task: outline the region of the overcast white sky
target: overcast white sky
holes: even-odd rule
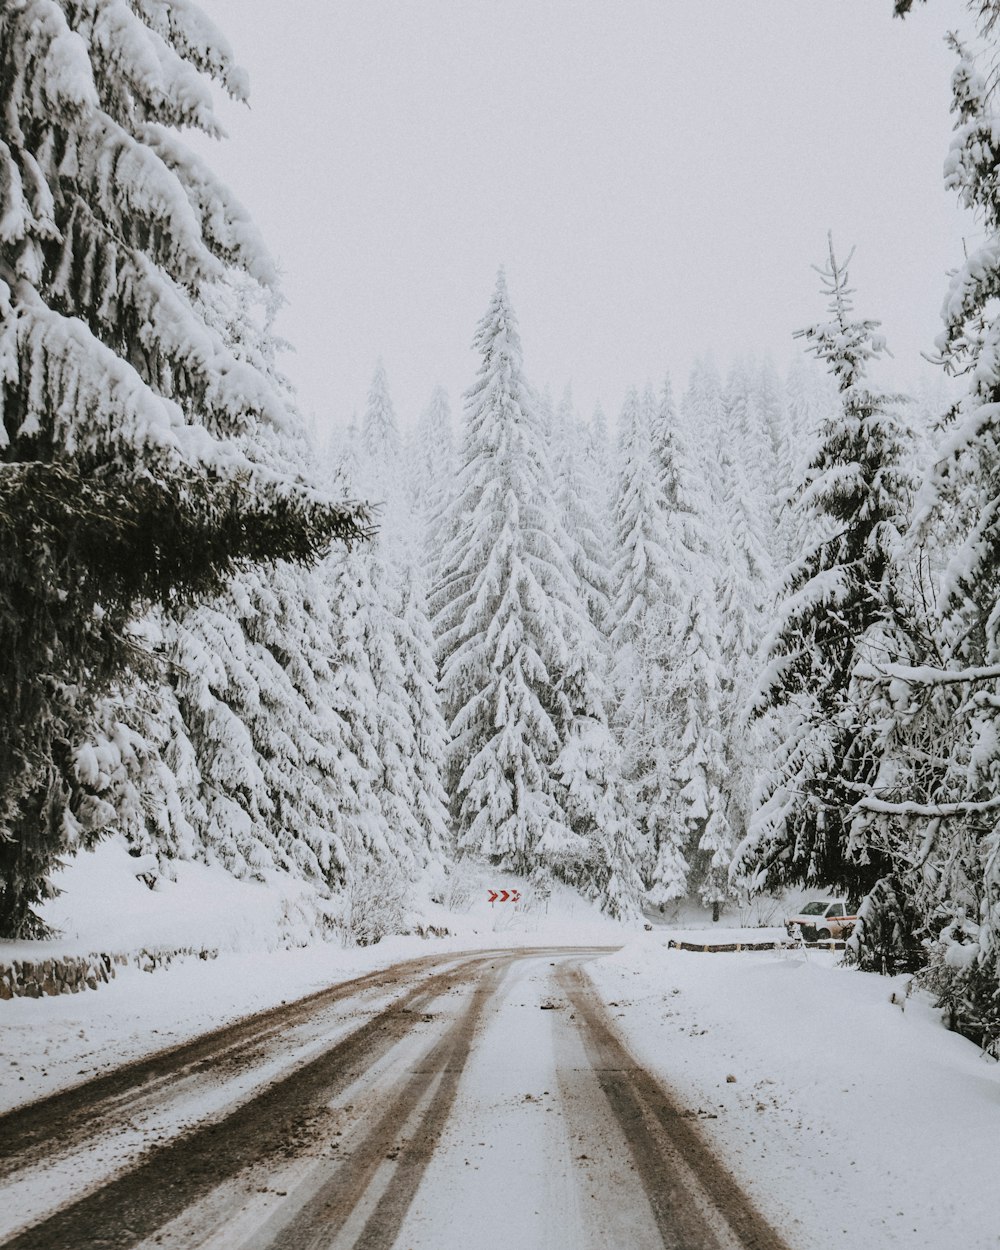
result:
[[[253,0],[201,0],[251,74],[251,108],[222,110],[231,138],[211,148],[214,165],[250,207],[283,269],[288,306],[279,328],[298,350],[286,363],[305,408],[323,424],[344,421],[363,403],[377,356],[383,355],[400,420],[412,421],[440,379],[457,406],[476,369],[469,343],[501,262],[505,263],[531,379],[559,394],[568,380],[585,415],[598,398],[616,414],[625,388],[671,371],[681,386],[694,356],[711,347],[720,362],[742,351],[769,351],[783,368],[793,349],[791,331],[823,311],[812,263],[822,260],[828,227],[845,250],[854,243],[858,312],[882,318],[900,377],[914,377],[936,333],[947,271],[960,260],[963,233],[975,229],[943,189],[941,171],[951,131],[948,85],[954,59],[942,43],[946,29],[970,27],[962,0],[930,0],[904,22],[892,19],[889,0]]]

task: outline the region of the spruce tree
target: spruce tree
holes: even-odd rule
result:
[[[692,869],[687,880],[688,890],[695,888],[716,915],[728,893],[728,866],[733,844],[728,825],[723,788],[727,772],[722,731],[723,658],[720,653],[718,617],[709,539],[711,504],[698,473],[689,435],[674,403],[669,377],[651,414],[652,454],[658,470],[663,512],[664,551],[670,580],[664,586],[668,610],[670,666],[665,671],[666,742],[676,789],[671,816],[672,828],[681,831],[685,858]]]
[[[881,916],[897,914],[895,929],[930,955],[930,977],[955,1025],[995,1051],[1000,1047],[1000,842],[997,830],[1000,724],[1000,497],[997,448],[1000,395],[1000,323],[994,303],[1000,280],[1000,195],[997,190],[998,120],[990,78],[979,65],[975,48],[950,40],[960,59],[951,81],[956,127],[945,169],[947,186],[979,217],[985,237],[954,273],[943,309],[944,329],[936,342],[946,371],[968,379],[968,388],[950,414],[932,468],[918,496],[914,522],[914,549],[931,552],[931,575],[942,564],[929,614],[931,624],[908,656],[875,656],[865,673],[873,719],[881,728],[878,783],[859,803],[868,831],[886,847],[890,864],[884,898],[873,897],[870,912],[876,939],[886,927]],[[989,28],[989,6],[983,4],[984,30]],[[992,58],[996,48],[990,39],[985,52]]]
[[[699,886],[705,900],[717,908],[728,894],[727,869],[734,848],[746,835],[755,783],[763,751],[759,727],[747,725],[748,700],[756,674],[756,656],[766,611],[773,600],[775,581],[770,551],[771,515],[760,487],[771,472],[766,431],[755,424],[749,369],[733,369],[719,409],[719,421],[707,440],[714,451],[714,472],[701,496],[701,529],[715,538],[706,548],[708,573],[698,591],[717,621],[718,643],[710,654],[717,676],[706,697],[718,709],[714,731],[721,753],[712,774],[718,778],[718,798],[710,814],[701,850],[710,858]]]
[[[427,614],[423,580],[412,560],[401,570],[396,636],[403,676],[403,688],[413,732],[412,751],[407,763],[412,773],[411,787],[414,797],[414,814],[421,832],[417,861],[424,867],[438,861],[452,848],[443,778],[448,734],[437,689],[433,636]]]
[[[387,375],[383,362],[379,358],[371,383],[364,412],[361,429],[362,448],[365,455],[378,470],[385,471],[396,465],[401,451],[401,440],[388,385]]]
[[[576,610],[566,618],[567,666],[562,682],[572,716],[554,770],[559,782],[557,796],[571,830],[587,842],[587,852],[555,866],[562,878],[598,899],[605,910],[618,917],[637,915],[641,884],[635,868],[634,832],[625,809],[620,772],[621,754],[610,725],[613,697],[608,639],[611,580],[600,515],[594,516],[594,492],[589,488],[583,434],[573,408],[571,389],[567,387],[552,423],[550,441],[556,477],[556,512]]]
[[[612,582],[607,545],[606,521],[599,508],[594,508],[595,494],[580,429],[575,421],[559,422],[559,445],[555,448],[556,507],[566,538],[566,554],[575,579],[575,592],[582,603],[595,634],[594,645],[600,648],[609,631]]]
[[[675,588],[677,571],[667,556],[662,469],[653,453],[651,425],[655,416],[655,404],[648,395],[644,402],[633,387],[627,394],[621,416],[619,435],[619,474],[615,521],[615,574],[614,625],[611,637],[617,701],[614,722],[622,753],[621,763],[625,809],[635,823],[638,865],[651,900],[659,906],[686,893],[689,864],[685,854],[687,828],[676,812],[678,786],[672,751],[677,742],[670,696],[669,675],[675,654],[672,640],[678,623]]]
[[[361,422],[357,472],[365,493],[381,501],[379,532],[359,558],[366,566],[372,598],[362,612],[366,650],[376,693],[376,748],[381,767],[371,784],[382,808],[389,842],[400,868],[409,880],[442,855],[446,833],[445,816],[442,806],[441,752],[444,727],[433,687],[434,657],[428,646],[429,629],[420,568],[422,556],[406,485],[407,473],[402,462],[402,445],[384,367],[379,361]],[[447,399],[436,394],[430,415],[436,437],[448,433]]]
[[[571,876],[565,873],[571,883],[599,902],[603,910],[617,919],[633,919],[638,915],[643,883],[638,871],[637,826],[628,805],[622,774],[621,750],[609,725],[604,718],[580,715],[576,720],[554,767],[561,787],[561,802],[570,828],[587,842],[587,849]]]
[[[455,487],[456,465],[456,451],[449,399],[444,387],[437,385],[418,421],[413,440],[413,454],[409,462],[408,488],[414,516],[419,524],[421,552],[424,574],[421,582],[429,588],[436,583],[441,555],[445,542],[448,514]]]
[[[554,793],[553,769],[573,715],[561,681],[569,660],[565,626],[574,609],[569,570],[560,546],[545,439],[522,370],[521,343],[502,270],[489,306],[476,331],[475,346],[481,357],[477,380],[465,396],[465,424],[456,494],[446,527],[448,536],[431,602],[451,742],[447,772],[459,846],[523,873],[539,862],[558,863],[587,849],[569,830]]]
[[[779,509],[779,538],[786,558],[777,562],[776,568],[782,571],[794,562],[800,552],[808,547],[817,536],[815,516],[798,502],[799,488],[806,476],[821,426],[839,407],[839,396],[830,376],[821,370],[820,364],[804,353],[797,353],[790,365],[786,379],[785,404],[788,426],[788,436],[778,468],[777,501]]]
[[[31,907],[48,893],[44,874],[60,851],[71,848],[77,832],[62,818],[73,798],[72,743],[85,738],[96,698],[127,671],[150,666],[128,625],[144,605],[217,589],[240,563],[278,558],[316,560],[331,537],[358,535],[358,513],[257,462],[242,437],[258,423],[288,424],[288,409],[266,376],[235,352],[211,312],[240,271],[261,287],[273,287],[276,273],[244,211],[176,137],[185,126],[216,134],[208,78],[239,100],[247,88],[225,42],[196,7],[110,1],[99,8],[15,0],[0,9],[0,189],[0,454],[0,697],[5,719],[0,741],[0,935],[27,936],[41,931]]]
[[[910,484],[906,467],[906,429],[894,409],[895,399],[871,389],[865,381],[868,363],[885,349],[875,321],[853,319],[847,263],[838,263],[830,240],[828,266],[820,270],[832,318],[798,332],[834,376],[840,395],[840,411],[825,423],[798,500],[814,514],[822,533],[788,573],[777,619],[763,647],[767,665],[756,690],[756,714],[775,711],[783,739],[748,836],[740,848],[739,863],[754,879],[775,886],[802,883],[838,888],[859,899],[886,867],[878,851],[853,841],[850,813],[868,777],[851,691],[853,670],[894,614],[890,576],[906,516]]]
[[[429,518],[438,514],[437,497],[453,476],[455,447],[450,403],[446,389],[439,384],[435,386],[428,402],[417,421],[412,442],[412,452],[407,461],[407,489],[415,511],[419,517]]]

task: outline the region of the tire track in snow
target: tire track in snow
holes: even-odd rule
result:
[[[666,1250],[790,1250],[786,1241],[758,1212],[668,1091],[637,1063],[611,1030],[604,1008],[577,960],[559,966],[556,979],[574,1009],[586,1052],[598,1082],[630,1150]]]
[[[115,1069],[111,1072],[0,1115],[0,1178],[24,1167],[38,1153],[50,1156],[55,1141],[63,1151],[92,1138],[123,1113],[134,1117],[141,1102],[155,1097],[165,1088],[192,1073],[210,1069],[233,1055],[242,1067],[250,1066],[269,1043],[313,1018],[317,1012],[367,990],[388,988],[411,976],[419,976],[443,962],[441,956],[431,956],[342,982],[289,1004],[279,1005],[186,1042]]]
[[[332,1166],[332,1175],[309,1195],[292,1218],[280,1210],[258,1235],[243,1243],[242,1250],[332,1250],[341,1243],[341,1234],[349,1223],[363,1224],[349,1233],[343,1244],[362,1250],[391,1250],[450,1113],[483,1011],[511,964],[523,955],[510,954],[496,958],[472,990],[472,1002],[419,1062],[374,1127],[352,1151],[350,1158]],[[388,1173],[372,1208],[371,1201],[380,1169]]]
[[[609,1125],[617,1172],[591,1158],[584,1184],[620,1208],[627,1227],[629,1206],[644,1194],[651,1213],[648,1238],[672,1250],[788,1250],[787,1243],[764,1221],[668,1092],[632,1058],[617,1036],[581,965],[599,952],[536,949],[451,956],[449,966],[406,988],[386,1009],[227,1114],[145,1154],[134,1167],[1,1244],[11,1250],[129,1250],[141,1243],[157,1244],[173,1220],[182,1246],[217,1240],[204,1202],[218,1205],[220,1242],[247,1250],[390,1250],[407,1226],[407,1216],[448,1123],[486,1009],[513,963],[542,956],[557,958],[552,977],[577,1014],[557,1021],[576,1040],[576,1066],[586,1061],[593,1093],[586,1096],[587,1113]],[[334,993],[341,999],[407,974],[422,975],[429,960],[362,978],[234,1026],[116,1074],[123,1085],[100,1079],[97,1100],[80,1102],[86,1086],[70,1092],[67,1123],[143,1089],[137,1070],[153,1068],[151,1080],[167,1082],[170,1072],[156,1066],[185,1055],[173,1072],[237,1052],[240,1041],[278,1034],[287,1022],[322,1010]],[[224,1234],[227,1204],[240,1203],[238,1188],[256,1175],[296,1175],[300,1178],[278,1206],[260,1212],[261,1224],[246,1223],[234,1242]],[[336,1126],[338,1110],[353,1088],[366,1089],[374,1110],[374,1127],[360,1128],[339,1159],[316,1158],[313,1148]],[[409,1058],[420,1042],[411,1032],[431,1003],[469,985],[472,997],[421,1058]],[[394,1067],[406,1074],[390,1079],[372,1067],[393,1060],[396,1046],[407,1042]],[[642,1191],[622,1182],[620,1160],[629,1158]]]
[[[482,965],[497,961],[494,953],[467,958],[462,964],[426,978],[373,1018],[315,1058],[291,1072],[217,1122],[207,1123],[148,1153],[137,1166],[1,1243],[8,1250],[130,1250],[222,1182],[245,1168],[268,1157],[301,1149],[304,1139],[320,1130],[328,1103],[402,1039],[419,1020],[422,1009],[452,986],[476,977]],[[340,990],[340,986],[292,1006],[308,1013],[306,1005]]]

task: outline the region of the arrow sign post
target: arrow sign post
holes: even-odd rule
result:
[[[500,889],[499,891],[491,889],[488,892],[488,901],[491,905],[498,901],[503,902],[510,901],[516,903],[520,901],[521,897],[519,891],[515,890]]]

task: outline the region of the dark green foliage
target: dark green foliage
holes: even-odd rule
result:
[[[969,0],[968,6],[978,17],[984,32],[988,32],[1000,18],[1000,0]],[[903,17],[910,13],[916,0],[894,0],[894,16]],[[919,0],[920,3],[926,3],[926,0]]]
[[[886,349],[876,321],[853,319],[847,264],[837,261],[830,239],[828,267],[819,270],[830,299],[831,319],[798,332],[838,382],[839,410],[823,421],[818,444],[797,497],[797,506],[810,518],[819,536],[786,574],[784,600],[778,605],[776,629],[768,647],[768,670],[758,690],[754,713],[772,715],[783,737],[771,775],[762,788],[763,804],[754,819],[754,834],[741,849],[742,869],[771,886],[806,884],[837,888],[854,897],[865,895],[889,868],[878,848],[852,839],[853,806],[873,780],[851,681],[857,662],[891,644],[899,619],[890,572],[906,517],[911,483],[905,467],[908,432],[893,408],[899,398],[871,391],[864,383],[868,363]]]
[[[71,746],[84,733],[98,698],[116,681],[152,672],[154,658],[129,631],[129,621],[148,604],[176,607],[196,596],[213,593],[241,566],[283,558],[310,563],[323,554],[330,541],[362,537],[365,512],[357,506],[332,504],[288,488],[288,482],[252,482],[246,471],[228,477],[175,466],[166,471],[110,465],[85,471],[80,465],[32,462],[0,465],[0,702],[4,726],[0,741],[0,934],[6,937],[42,936],[43,930],[31,908],[50,893],[44,875],[61,852],[97,833],[101,823],[93,798],[75,786]]]
[[[118,14],[128,37],[108,39],[92,5],[13,0],[0,5],[0,796],[0,937],[31,936],[42,930],[31,909],[49,890],[44,877],[59,855],[105,828],[114,813],[102,799],[78,791],[74,747],[85,740],[98,698],[150,670],[153,662],[129,623],[153,604],[174,609],[193,597],[214,593],[243,565],[276,560],[315,561],[331,540],[363,537],[369,519],[363,509],[320,496],[290,470],[262,465],[264,432],[289,429],[295,418],[249,325],[248,304],[274,305],[276,271],[243,209],[177,138],[187,127],[218,133],[206,95],[191,88],[193,74],[207,75],[232,96],[245,98],[244,77],[208,20],[189,6],[121,5]]]
[[[928,967],[919,975],[920,984],[935,993],[937,1006],[943,1009],[948,1027],[975,1042],[995,1058],[1000,1058],[1000,989],[994,965],[980,956],[981,928],[959,915],[942,930],[935,941],[928,943]]]
[[[859,922],[849,944],[849,959],[864,970],[889,975],[914,971],[924,965],[926,955],[921,939],[927,932],[927,919],[914,904],[912,894],[897,876],[890,874],[879,879],[862,902],[859,911]]]

